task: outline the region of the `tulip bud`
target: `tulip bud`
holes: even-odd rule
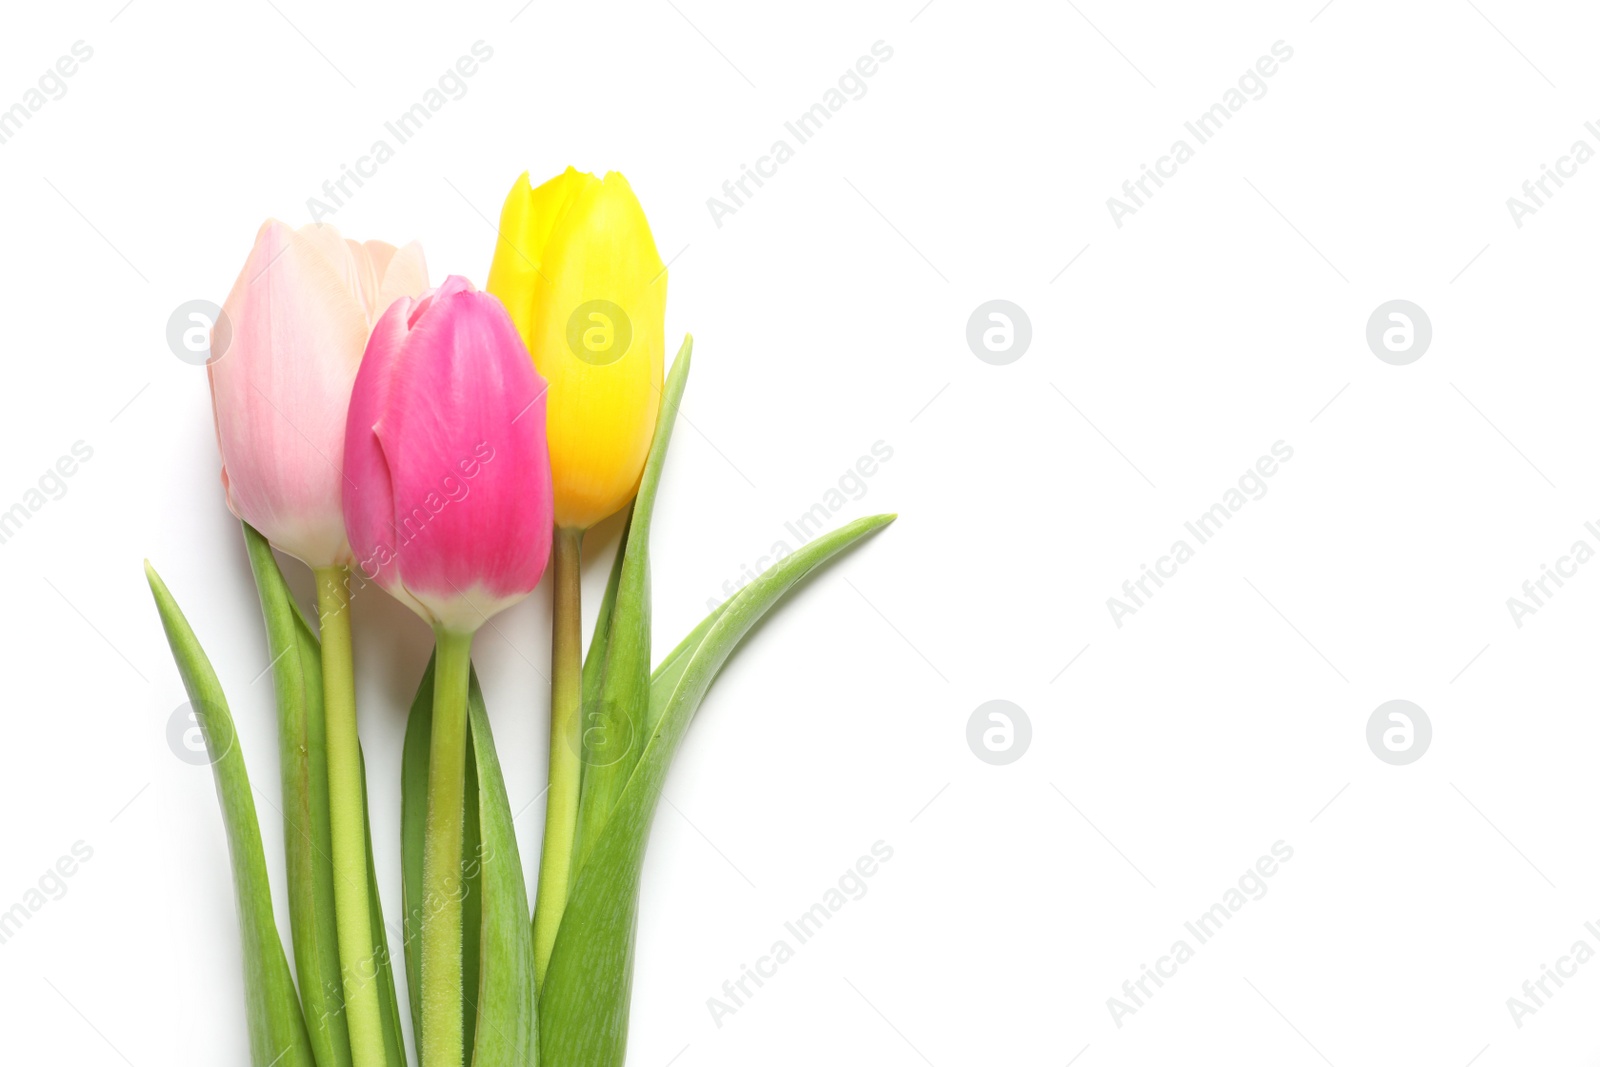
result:
[[[342,239],[331,225],[311,225],[296,231],[273,219],[261,226],[253,248],[223,307],[231,328],[231,342],[208,367],[227,504],[235,515],[260,531],[272,545],[317,568],[349,563],[351,557],[341,506],[345,419],[353,384],[372,325],[395,298],[418,295],[428,286],[422,249],[415,242],[400,249],[375,240],[362,244]]]
[[[550,384],[548,430],[557,526],[583,530],[623,507],[635,495],[655,427],[663,372],[666,275],[641,206],[623,175],[612,171],[602,179],[571,169],[534,190],[524,172],[506,199],[487,289],[504,302],[537,367]]]
[[[546,388],[502,304],[461,277],[453,276],[418,300],[400,299],[377,322],[355,382],[344,443],[345,469],[344,516],[359,570],[440,629],[466,634],[536,588],[549,556],[552,533],[552,495],[546,435]]]

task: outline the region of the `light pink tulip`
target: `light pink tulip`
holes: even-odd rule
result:
[[[274,219],[262,225],[247,261],[224,305],[232,340],[208,367],[225,490],[230,511],[259,530],[273,545],[315,567],[348,564],[352,558],[342,513],[344,430],[351,391],[367,340],[380,315],[399,297],[419,295],[428,285],[421,246],[347,241],[329,225],[309,225],[297,231]]]
[[[546,388],[500,300],[453,276],[418,300],[400,299],[385,313],[372,334],[352,394],[345,440],[344,516],[359,569],[435,626],[456,633],[472,633],[489,617],[530,593],[543,575],[552,539],[553,499],[546,431]]]

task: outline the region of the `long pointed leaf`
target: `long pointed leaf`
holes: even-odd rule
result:
[[[410,710],[402,755],[402,869],[406,913],[405,946],[408,985],[416,1045],[422,1049],[421,972],[421,935],[424,918],[439,905],[426,897],[423,880],[428,786],[431,757],[435,657],[431,655]],[[463,789],[464,804],[461,877],[463,948],[463,1062],[472,1063],[477,1014],[471,1006],[477,1003],[480,974],[478,932],[482,922],[481,864],[475,862],[480,850],[477,770],[470,720],[473,701],[481,700],[474,671],[469,674],[469,720],[467,765]]]
[[[375,966],[379,985],[379,1011],[385,1046],[385,1059],[389,1067],[407,1067],[387,934],[383,918],[373,851],[364,757],[358,746],[362,778],[362,797],[367,859],[367,879],[370,903],[369,914],[373,950],[368,966]]]
[[[606,587],[602,597],[589,647],[582,663],[580,695],[580,732],[585,720],[582,711],[597,706],[601,686],[605,676],[605,662],[611,627],[610,622],[616,601],[624,563],[632,510],[631,504],[628,518],[615,552]],[[583,782],[587,774],[587,764],[580,759],[580,802]],[[577,868],[573,866],[571,873],[574,878]]]
[[[153,568],[146,562],[146,573],[167,638],[207,746],[229,845],[245,968],[245,988],[252,1063],[257,1067],[317,1067],[293,981],[274,918],[263,847],[246,768],[222,688],[211,665],[182,612]]]
[[[480,938],[467,932],[481,930],[483,920],[482,865],[479,859],[482,843],[480,835],[481,824],[476,737],[472,728],[472,696],[477,693],[475,672],[469,666],[469,701],[466,760],[463,789],[462,885],[462,931],[463,1062],[470,1064],[474,1062],[478,1017],[475,1007],[480,997]],[[475,698],[481,703],[481,693]]]
[[[574,879],[599,839],[625,782],[637,765],[645,743],[649,701],[651,646],[651,609],[649,567],[649,540],[656,493],[692,360],[692,337],[686,337],[664,383],[654,434],[629,521],[615,603],[609,615],[609,631],[597,696],[583,705],[583,774],[573,868]]]
[[[618,593],[631,523],[631,505],[629,519],[625,524],[615,553],[606,588],[599,607],[590,645],[583,662],[582,675],[582,701],[586,705],[594,700],[599,694],[611,626],[611,620]]]
[[[278,710],[280,771],[290,919],[298,984],[310,1040],[321,1067],[351,1067],[352,1061],[343,998],[334,909],[328,786],[319,658],[313,642],[308,647],[301,634],[306,630],[268,541],[249,525],[241,523],[264,617]]]
[[[537,1035],[533,995],[533,950],[527,892],[509,802],[475,670],[469,677],[469,762],[466,797],[468,830],[464,839],[463,963],[466,1057],[473,1067],[528,1067],[537,1063]],[[413,701],[405,739],[402,774],[402,852],[406,905],[406,963],[414,1026],[420,1048],[420,929],[428,904],[423,898],[422,873],[431,736],[434,661],[430,660]]]
[[[648,735],[653,737],[679,680],[704,639],[732,601],[731,599],[709,613],[658,666],[652,675],[648,723]]]
[[[430,657],[409,712],[402,754],[402,863],[404,922],[404,953],[415,1047],[422,1048],[422,1025],[420,971],[421,924],[424,916],[423,867],[435,661]]]
[[[796,583],[817,566],[893,520],[892,514],[860,519],[815,540],[768,570],[715,612],[713,621],[693,649],[684,651],[687,641],[667,661],[654,684],[663,690],[660,720],[570,896],[540,997],[541,1049],[546,1063],[590,1067],[623,1067],[626,1046],[640,874],[654,814],[672,757],[709,686],[741,639]]]
[[[471,1060],[473,1067],[537,1067],[538,1039],[534,1000],[534,954],[527,891],[509,800],[495,748],[484,701],[474,672],[469,679],[469,715],[471,751],[476,773],[477,813],[480,845],[478,855],[479,936],[474,942],[480,971],[476,983],[476,1038]]]
[[[352,1061],[343,1004],[343,975],[349,966],[377,970],[386,1061],[389,1067],[405,1067],[406,1061],[371,844],[370,817],[366,824],[369,897],[373,948],[364,960],[351,964],[339,958],[335,915],[320,642],[287,585],[268,541],[247,524],[242,524],[266,624],[279,712],[286,850],[296,970],[313,1047],[323,1067],[349,1067]],[[364,759],[361,784],[364,797],[366,788]]]

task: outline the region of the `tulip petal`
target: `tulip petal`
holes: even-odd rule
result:
[[[370,322],[358,294],[355,259],[332,226],[308,227],[296,232],[275,219],[263,224],[252,251],[223,307],[232,327],[232,344],[208,366],[228,507],[281,549],[316,567],[345,563],[351,558],[342,516],[344,426],[350,391],[367,337]]]
[[[353,392],[346,444],[353,485],[347,486],[344,512],[363,571],[434,624],[459,632],[474,631],[485,619],[531,591],[541,579],[550,549],[552,510],[545,426],[545,387],[501,303],[454,275],[421,299],[396,301],[377,325]]]
[[[565,172],[535,188],[531,186],[527,171],[518,178],[503,206],[498,238],[486,289],[504,300],[519,334],[527,339],[531,326],[532,307],[530,300],[509,298],[510,294],[530,293],[540,279],[540,267],[551,229],[582,191],[598,182],[593,175],[579,172],[570,165]]]
[[[399,534],[395,525],[394,498],[388,462],[375,429],[386,408],[396,362],[395,355],[403,348],[408,332],[407,320],[416,301],[404,296],[389,307],[375,327],[367,349],[374,354],[362,362],[350,398],[344,447],[346,490],[343,494],[343,515],[361,576],[376,583],[420,614],[426,613],[421,604],[407,594],[399,575]]]
[[[403,541],[403,581],[412,595],[442,612],[459,610],[440,606],[466,598],[484,618],[532,590],[542,575],[548,553],[551,522],[543,435],[545,387],[528,358],[485,358],[487,354],[525,351],[501,307],[480,294],[447,283],[436,294],[408,338],[404,356],[395,363],[384,419],[374,428],[389,466],[394,500],[394,525]],[[474,629],[483,620],[469,616],[455,621]],[[481,302],[490,314],[468,313],[473,302]]]
[[[549,436],[559,525],[586,528],[620,508],[635,492],[652,437],[661,391],[667,278],[642,208],[623,175],[613,173],[584,187],[552,229],[543,257],[541,282],[533,288],[530,350],[550,386]],[[607,343],[627,348],[598,357],[587,351],[587,325],[596,323]]]
[[[404,296],[414,296],[428,289],[426,262],[420,244],[412,242],[398,249],[390,248],[388,258],[378,268],[380,284],[373,313],[374,322],[397,300]],[[369,248],[379,242],[368,242]]]

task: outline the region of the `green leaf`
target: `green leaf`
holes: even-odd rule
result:
[[[474,1067],[528,1067],[538,1062],[538,1037],[534,1000],[534,954],[527,891],[510,805],[482,694],[475,673],[470,676],[469,703],[471,756],[476,773],[480,846],[478,857],[481,909],[480,936],[475,944],[481,972],[477,980],[476,1042],[471,1061]]]
[[[649,567],[649,541],[654,501],[691,363],[693,337],[686,337],[664,383],[654,434],[628,524],[614,606],[609,613],[604,661],[594,699],[585,701],[582,712],[583,774],[572,871],[574,880],[598,840],[627,779],[637,765],[644,746],[651,672],[651,609]]]
[[[422,1024],[420,970],[421,927],[423,916],[423,860],[425,837],[435,661],[430,657],[409,712],[402,754],[402,874],[404,918],[403,931],[407,981],[415,1047],[422,1047]]]
[[[651,704],[660,706],[658,722],[601,835],[577,878],[566,908],[540,998],[541,1048],[546,1063],[590,1067],[623,1067],[626,1043],[639,884],[650,828],[670,762],[708,688],[742,637],[798,582],[819,565],[894,519],[893,514],[859,519],[804,546],[769,569],[721,607],[666,659],[652,684]]]
[[[229,846],[243,951],[251,1060],[255,1067],[317,1067],[288,964],[275,923],[263,847],[246,768],[222,688],[211,665],[189,625],[164,583],[148,563],[144,567],[173,656],[207,745]]]
[[[364,754],[358,747],[362,779],[362,795],[367,861],[367,878],[370,902],[369,915],[373,948],[371,957],[378,969],[380,1019],[384,1036],[385,1062],[391,1067],[407,1067],[391,958],[382,911],[373,851],[366,781]]]
[[[631,505],[629,519],[625,523],[613,561],[606,588],[599,607],[590,646],[583,662],[581,700],[585,706],[598,697],[610,631],[610,623],[618,593],[631,521]]]
[[[735,598],[731,598],[709,613],[658,666],[652,676],[648,721],[648,736],[653,736],[679,680],[707,634]]]
[[[462,903],[462,931],[463,1058],[465,1063],[473,1063],[477,1018],[474,1007],[480,1000],[480,938],[472,936],[467,931],[480,931],[483,919],[481,862],[477,862],[482,849],[476,749],[471,712],[472,695],[477,692],[475,673],[469,668],[467,748],[463,787],[462,885],[465,893]],[[480,692],[477,697],[481,706]]]
[[[311,1042],[322,1067],[349,1067],[352,1061],[343,999],[343,972],[339,956],[334,905],[332,853],[320,643],[290,591],[268,541],[246,523],[242,525],[266,625],[279,713],[280,758],[291,925],[297,975]],[[372,952],[357,966],[377,968],[386,1057],[389,1067],[405,1067],[406,1062],[390,959],[372,853],[369,817],[366,825]],[[366,793],[365,766],[362,762],[362,792]]]
[[[510,806],[475,670],[469,677],[469,754],[465,802],[463,934],[464,1033],[467,1062],[476,1067],[526,1067],[537,1064],[537,1033],[533,996],[533,949],[526,887]],[[411,707],[402,757],[402,858],[406,908],[405,952],[416,1043],[421,1045],[420,932],[427,906],[423,898],[423,864],[431,735],[434,662],[431,658]]]
[[[297,976],[311,1043],[321,1067],[350,1067],[352,1060],[343,1001],[334,908],[327,768],[324,733],[320,660],[315,641],[299,614],[268,541],[247,524],[242,524],[266,628],[278,710],[280,764],[289,910]]]
[[[589,649],[582,663],[580,694],[580,728],[584,722],[581,711],[596,705],[604,675],[605,658],[610,634],[610,622],[617,597],[624,561],[632,508],[630,504],[629,514],[616,549],[606,588],[600,603]],[[583,775],[587,773],[587,765],[580,760],[580,802]]]

